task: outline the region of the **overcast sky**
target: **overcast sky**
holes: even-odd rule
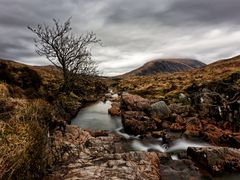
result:
[[[206,63],[212,62],[216,60],[240,54],[240,0],[0,0],[0,58],[17,60],[21,62],[29,64],[44,65],[49,63],[45,57],[40,57],[36,54],[33,39],[34,35],[26,27],[44,23],[51,23],[52,17],[64,21],[69,17],[72,17],[72,25],[74,33],[82,34],[93,30],[103,42],[103,47],[97,47],[93,48],[94,59],[99,63],[99,67],[104,75],[117,75],[131,70],[152,59],[178,57],[194,58]]]

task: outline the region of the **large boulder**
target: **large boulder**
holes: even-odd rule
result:
[[[170,116],[171,112],[171,111],[164,101],[161,101],[157,102],[151,105],[150,112],[151,117],[160,117],[161,119],[168,118]]]
[[[196,163],[199,163],[214,176],[221,175],[225,173],[236,172],[240,172],[240,150],[238,149],[223,147],[213,147],[195,148],[192,147],[188,148],[187,153]]]
[[[127,94],[123,94],[122,96],[121,109],[127,111],[146,111],[150,108],[150,104],[149,100],[143,98],[137,95]]]

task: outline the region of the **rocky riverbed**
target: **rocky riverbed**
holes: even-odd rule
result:
[[[60,131],[56,131],[54,137],[53,145],[56,155],[52,160],[61,159],[61,165],[52,169],[46,179],[205,179],[211,179],[216,176],[230,179],[235,179],[239,177],[240,167],[240,150],[229,147],[239,147],[238,139],[239,133],[221,127],[209,120],[200,118],[191,114],[191,108],[183,105],[168,105],[162,101],[148,100],[136,95],[127,94],[123,94],[120,101],[116,100],[111,108],[117,108],[117,112],[121,111],[122,119],[123,129],[116,131],[110,131],[102,130],[98,131],[84,130],[76,126],[68,125],[64,134]],[[209,144],[192,147],[188,146],[195,146],[187,140],[180,143],[185,143],[185,148],[179,150],[179,138],[203,140]],[[151,146],[150,139],[155,140]],[[67,150],[62,152],[63,147]]]

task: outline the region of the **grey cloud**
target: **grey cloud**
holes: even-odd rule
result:
[[[170,17],[169,19],[173,21],[173,23],[187,21],[195,22],[200,23],[221,23],[225,24],[234,23],[239,23],[240,21],[239,17],[240,15],[240,10],[239,12],[240,5],[240,1],[238,0],[202,0],[200,1],[184,0],[174,2],[171,7],[168,11],[164,13],[166,17]],[[159,18],[162,15],[160,14]]]
[[[240,52],[238,49],[239,40],[240,0],[144,0],[67,0],[50,0],[46,1],[38,0],[0,0],[0,58],[13,59],[30,64],[45,64],[49,62],[45,58],[37,56],[34,51],[33,34],[27,30],[26,26],[34,26],[40,23],[51,23],[51,18],[56,18],[62,21],[71,16],[72,20],[73,31],[78,34],[93,30],[103,42],[104,46],[93,48],[94,59],[98,62],[100,70],[106,75],[114,75],[123,73],[138,67],[150,59],[165,57],[184,57],[197,58],[207,63],[214,60],[236,55]]]
[[[148,1],[123,1],[126,3],[119,4],[115,3],[116,5],[112,7],[108,7],[107,11],[109,12],[106,19],[106,23],[112,24],[113,23],[139,23],[142,25],[146,25],[150,24],[157,25],[165,25],[178,27],[179,26],[184,26],[188,24],[213,23],[239,23],[240,21],[239,17],[240,13],[239,9],[240,7],[240,0],[203,0],[199,1],[193,0],[182,0],[168,1],[170,2],[164,1],[150,0]]]

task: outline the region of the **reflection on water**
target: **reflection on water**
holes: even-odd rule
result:
[[[108,110],[111,106],[111,102],[109,101],[105,101],[107,102],[99,102],[92,105],[86,107],[80,110],[76,117],[72,120],[72,124],[77,125],[82,128],[94,130],[114,130],[120,127],[121,127],[121,118],[119,117],[112,117],[108,114]]]

